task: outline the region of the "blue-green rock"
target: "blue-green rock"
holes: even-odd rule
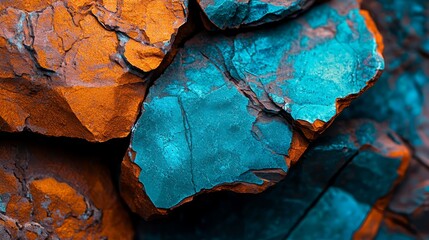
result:
[[[367,117],[380,122],[385,122],[402,137],[412,144],[416,150],[416,155],[429,165],[429,119],[429,52],[425,47],[429,37],[429,1],[421,0],[402,1],[398,0],[371,0],[365,2],[366,6],[371,12],[383,36],[385,44],[384,56],[386,60],[386,69],[374,87],[368,91],[360,98],[352,104],[350,108],[344,114],[345,118]]]
[[[389,204],[388,214],[386,214],[380,229],[379,229],[376,240],[390,239],[394,236],[400,239],[429,239],[429,188],[429,169],[422,162],[415,158],[411,162],[411,163],[406,176],[398,188]]]
[[[285,0],[283,1],[275,0],[198,0],[198,3],[210,22],[220,29],[234,28],[238,28],[242,26],[255,26],[280,20],[284,18],[294,16],[309,8],[314,2],[314,0]]]
[[[429,212],[427,207],[429,200],[429,185],[427,181],[429,174],[428,168],[429,164],[429,80],[429,58],[427,45],[429,37],[429,2],[425,0],[412,0],[408,1],[394,0],[369,0],[364,2],[365,8],[369,9],[384,38],[385,46],[384,54],[386,61],[386,70],[373,88],[361,96],[357,101],[353,102],[350,108],[344,112],[344,118],[368,117],[382,123],[395,131],[410,145],[413,152],[413,159],[405,179],[395,193],[390,203],[381,225],[374,237],[379,240],[390,239],[429,239]]]
[[[255,195],[223,194],[210,194],[196,199],[193,203],[180,207],[167,218],[152,222],[142,222],[139,226],[139,239],[280,239],[350,239],[361,227],[375,203],[390,192],[403,172],[399,170],[407,164],[408,153],[404,143],[391,131],[370,121],[362,120],[336,123],[310,147],[299,162],[291,168],[285,179],[263,193]],[[404,153],[392,156],[395,151]]]
[[[194,195],[207,191],[226,190],[256,193],[277,182],[284,177],[290,162],[296,162],[307,146],[307,142],[313,139],[328,126],[345,104],[365,90],[383,68],[383,61],[377,50],[377,45],[373,35],[368,28],[356,2],[352,0],[330,2],[318,6],[297,20],[268,29],[228,36],[217,34],[202,33],[187,42],[163,75],[158,79],[150,89],[140,117],[133,130],[130,148],[123,165],[124,175],[135,177],[135,187],[127,187],[136,193],[122,194],[132,210],[148,216],[158,211],[162,213],[192,199]]]

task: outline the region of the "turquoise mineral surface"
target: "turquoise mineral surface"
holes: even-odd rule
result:
[[[229,36],[220,34],[200,33],[185,44],[166,71],[151,87],[143,107],[142,114],[133,130],[130,149],[135,153],[132,160],[141,170],[139,177],[147,196],[156,208],[170,209],[200,192],[221,188],[242,192],[256,192],[280,180],[287,173],[289,161],[295,161],[303,152],[312,132],[319,134],[338,113],[338,99],[344,99],[361,93],[383,68],[384,61],[377,50],[377,45],[373,35],[367,27],[356,2],[352,0],[342,1],[337,0],[319,5],[297,20],[276,25],[271,28]]]
[[[241,26],[254,26],[276,21],[299,14],[300,13],[308,8],[313,4],[314,0],[285,0],[283,1],[275,0],[204,0],[198,0],[199,4],[209,20],[216,26],[221,29],[233,28],[237,28]]]
[[[429,131],[429,52],[424,45],[429,41],[429,1],[423,0],[412,0],[408,1],[394,0],[371,0],[366,2],[383,36],[385,44],[384,56],[386,60],[386,69],[375,86],[351,104],[350,108],[343,114],[345,118],[367,117],[380,122],[385,122],[402,137],[412,144],[416,151],[416,155],[429,166],[429,150],[428,145]]]
[[[411,146],[413,151],[412,160],[405,179],[396,191],[385,214],[375,239],[429,239],[429,216],[428,212],[429,192],[429,143],[429,51],[428,47],[429,37],[429,1],[425,0],[368,0],[364,1],[365,7],[369,9],[384,39],[385,47],[384,56],[386,60],[386,70],[373,88],[366,92],[345,111],[343,117],[350,119],[360,117],[370,118],[392,129]]]
[[[406,154],[392,157],[392,153],[406,149],[405,144],[390,130],[369,120],[354,120],[345,122],[335,122],[307,151],[302,158],[290,171],[284,180],[261,194],[251,195],[220,193],[202,196],[191,204],[175,211],[167,220],[151,222],[142,222],[139,227],[145,239],[187,239],[191,238],[202,239],[350,239],[360,228],[376,202],[388,194],[400,176],[398,169],[406,163]]]

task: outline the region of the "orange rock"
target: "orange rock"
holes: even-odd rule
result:
[[[187,1],[115,0],[93,1],[87,0],[61,0],[13,1],[7,0],[0,3],[0,55],[3,59],[0,63],[0,106],[0,131],[22,131],[26,129],[46,135],[75,137],[97,142],[103,142],[113,138],[122,138],[128,135],[135,120],[146,91],[146,86],[152,75],[148,72],[157,69],[171,48],[179,28],[187,21]]]
[[[121,202],[111,179],[111,174],[106,165],[102,163],[107,155],[105,150],[98,148],[90,148],[85,145],[79,146],[68,143],[57,143],[40,138],[31,140],[19,139],[13,139],[9,137],[0,139],[0,179],[2,183],[0,187],[0,239],[93,239],[132,239],[134,234],[130,218]],[[75,153],[74,147],[80,147],[81,153]]]
[[[127,61],[132,65],[144,71],[150,71],[156,69],[161,63],[165,55],[161,50],[155,47],[147,46],[133,40],[129,40],[125,45],[125,50],[124,55]]]

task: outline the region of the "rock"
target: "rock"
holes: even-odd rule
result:
[[[413,159],[405,179],[393,196],[393,200],[389,204],[388,211],[382,218],[382,222],[379,229],[372,234],[371,239],[429,239],[429,215],[427,206],[428,200],[428,185],[427,180],[429,176],[428,168],[429,164],[429,100],[427,96],[429,96],[429,27],[427,19],[429,15],[429,2],[423,0],[401,1],[373,0],[364,2],[364,7],[370,11],[385,40],[385,49],[384,54],[386,61],[386,70],[376,85],[355,102],[351,106],[344,114],[344,118],[368,117],[383,123],[398,133],[410,146],[413,150]]]
[[[133,130],[131,144],[122,164],[122,194],[132,210],[146,217],[156,214],[163,214],[182,203],[190,201],[194,195],[209,191],[228,190],[245,193],[257,193],[283,178],[291,163],[297,161],[309,142],[324,130],[349,102],[371,86],[383,67],[383,60],[378,52],[374,28],[367,28],[365,15],[360,15],[359,6],[355,1],[334,1],[317,6],[304,16],[295,21],[274,27],[228,37],[221,35],[199,34],[187,43],[164,74],[152,86],[143,107],[143,112]]]
[[[314,0],[288,0],[284,1],[266,0],[252,0],[254,1],[246,0],[197,0],[201,8],[208,20],[218,28],[222,29],[233,28],[238,28],[244,26],[255,26],[280,20],[289,17],[295,16],[307,9],[314,3]]]
[[[292,167],[285,179],[263,193],[254,195],[218,193],[199,196],[190,204],[182,206],[171,213],[167,218],[149,222],[141,221],[138,228],[138,239],[187,239],[191,238],[218,239],[351,239],[353,235],[358,239],[366,239],[364,235],[371,231],[368,226],[377,227],[381,220],[374,217],[384,212],[392,191],[399,181],[404,175],[410,159],[410,151],[397,135],[382,126],[366,120],[355,120],[350,122],[336,122],[324,135],[311,145],[298,163]]]
[[[345,118],[365,117],[373,119],[379,122],[385,122],[402,137],[408,141],[416,150],[416,155],[429,166],[429,117],[429,67],[429,45],[429,27],[427,19],[429,15],[429,2],[422,0],[403,1],[397,0],[391,1],[383,0],[373,1],[365,1],[365,7],[370,10],[385,40],[385,49],[384,54],[386,61],[386,69],[377,84],[354,103],[345,114]]]
[[[98,148],[56,140],[48,140],[44,138],[28,138],[7,136],[1,136],[0,144],[0,239],[7,239],[133,239],[134,232],[130,218],[123,205],[113,184],[110,171],[106,166],[106,154]],[[79,148],[78,152],[75,148]]]
[[[124,54],[125,58],[134,66],[144,71],[150,71],[157,68],[161,63],[165,55],[163,51],[156,47],[147,46],[133,40],[129,40],[126,45],[125,43]]]
[[[17,132],[27,130],[51,136],[63,136],[81,138],[96,142],[103,142],[113,138],[127,137],[139,113],[139,107],[145,95],[147,82],[151,77],[151,72],[158,67],[171,47],[179,28],[187,21],[187,1],[147,1],[143,0],[105,1],[52,1],[48,0],[30,1],[17,1],[7,0],[0,3],[0,55],[4,58],[0,64],[0,127],[1,131]]]
[[[424,164],[413,158],[405,179],[401,184],[395,193],[392,200],[389,204],[388,212],[383,219],[383,224],[377,235],[376,234],[377,239],[387,239],[388,237],[401,236],[405,239],[429,239],[429,170]]]

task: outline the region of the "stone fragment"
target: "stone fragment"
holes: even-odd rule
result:
[[[170,50],[179,28],[187,21],[187,1],[139,0],[109,1],[51,1],[47,0],[29,1],[7,1],[0,2],[0,55],[3,59],[0,64],[0,130],[14,132],[27,130],[51,136],[63,136],[80,138],[96,142],[103,142],[113,138],[120,138],[128,136],[139,112],[139,107],[145,95],[147,80],[152,80],[151,72],[158,67]]]
[[[111,179],[112,175],[106,166],[106,156],[111,157],[105,149],[66,142],[57,139],[49,140],[40,137],[32,138],[14,137],[7,135],[0,138],[0,239],[9,239],[133,239],[134,232],[130,217],[122,203]],[[77,152],[75,148],[80,148]]]
[[[389,204],[388,213],[384,217],[382,226],[378,232],[375,239],[387,239],[400,236],[404,239],[429,239],[429,171],[425,164],[413,159],[405,179],[401,184],[395,193],[393,199]]]
[[[378,52],[374,29],[368,29],[365,17],[361,15],[358,4],[352,0],[347,1],[332,1],[313,8],[309,13],[295,21],[274,27],[228,37],[221,35],[199,34],[187,43],[166,71],[152,86],[143,107],[143,112],[133,131],[130,148],[124,159],[122,169],[122,194],[132,210],[146,217],[156,214],[162,214],[183,203],[191,200],[194,195],[207,191],[228,190],[245,193],[257,193],[283,178],[291,162],[296,162],[306,148],[307,144],[326,128],[341,110],[354,98],[371,86],[383,67],[383,60]]]
[[[293,17],[307,9],[314,3],[314,0],[283,0],[285,1],[272,0],[198,0],[199,5],[210,22],[220,29],[237,28],[244,26],[255,26],[280,20],[289,17]]]
[[[368,117],[383,123],[397,132],[413,149],[413,159],[405,180],[394,194],[393,199],[389,204],[388,211],[382,218],[382,223],[379,229],[369,238],[374,239],[429,239],[429,214],[427,206],[428,200],[428,185],[429,173],[427,169],[429,165],[429,80],[429,21],[429,2],[424,0],[401,1],[397,0],[371,0],[364,2],[364,7],[370,11],[385,40],[385,49],[384,54],[386,61],[386,70],[376,85],[355,102],[351,106],[344,114],[344,118]]]
[[[376,85],[355,102],[345,114],[345,118],[365,117],[373,119],[379,122],[386,122],[395,131],[415,148],[417,156],[429,166],[429,58],[429,12],[429,2],[424,0],[401,1],[397,0],[371,0],[365,2],[365,8],[369,9],[386,42],[384,54],[386,61],[386,70]]]
[[[190,204],[182,206],[171,213],[167,218],[148,222],[142,221],[139,226],[138,239],[187,239],[191,238],[218,239],[353,239],[369,239],[364,237],[371,229],[364,227],[369,225],[375,227],[381,222],[381,218],[374,218],[383,213],[393,188],[404,175],[410,159],[410,151],[395,133],[371,121],[363,120],[355,120],[348,122],[337,122],[320,138],[310,146],[299,162],[291,168],[285,179],[261,194],[251,195],[225,193],[200,196]]]
[[[133,40],[130,40],[125,45],[124,52],[124,56],[129,63],[135,67],[147,72],[157,68],[161,63],[165,55],[161,49],[154,47],[144,45]]]

